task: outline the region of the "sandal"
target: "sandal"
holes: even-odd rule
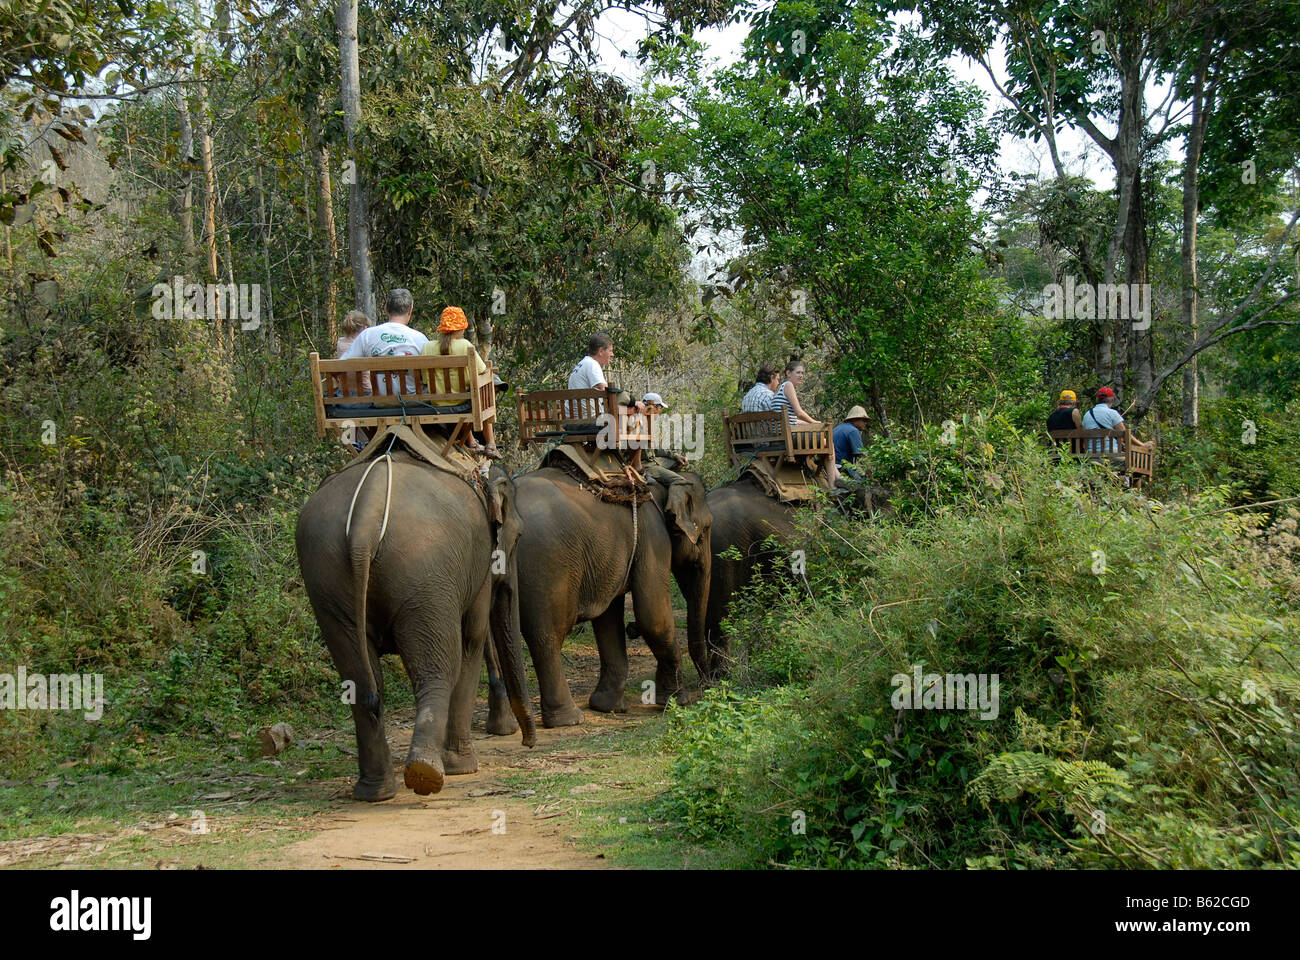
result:
[[[483,449],[484,455],[489,459],[494,460],[498,460],[501,456],[495,444],[488,444]]]

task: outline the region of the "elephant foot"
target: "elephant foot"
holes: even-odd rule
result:
[[[542,723],[544,727],[549,728],[564,726],[580,725],[583,721],[582,711],[572,702],[565,707],[548,711],[544,706],[542,712]]]
[[[603,689],[598,687],[591,695],[589,699],[589,706],[595,711],[609,713],[626,713],[628,709],[626,697],[622,690],[615,691]]]
[[[675,699],[679,706],[685,706],[693,703],[700,699],[701,693],[684,687],[679,687],[678,689],[666,695],[662,693],[656,694],[656,703],[665,707],[670,699]]]
[[[406,764],[404,778],[405,785],[419,795],[426,795],[438,792],[442,789],[444,782],[444,771],[434,764],[426,760],[411,760]]]
[[[387,777],[378,779],[360,778],[353,789],[353,798],[358,801],[369,802],[380,802],[394,797],[397,792],[395,777],[390,773]]]
[[[508,707],[500,710],[490,709],[486,724],[487,733],[497,736],[510,736],[519,730],[519,723]]]
[[[443,762],[444,772],[447,776],[470,774],[478,771],[478,758],[472,743],[467,742],[458,750],[448,749],[443,751]]]

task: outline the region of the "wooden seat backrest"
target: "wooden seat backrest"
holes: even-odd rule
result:
[[[1153,477],[1155,441],[1141,441],[1130,433],[1112,429],[1071,429],[1047,431],[1053,441],[1064,441],[1064,445],[1068,445],[1071,455],[1091,459],[1106,460],[1124,458],[1124,468],[1127,473],[1148,477]],[[1094,440],[1100,449],[1091,450]],[[1114,449],[1106,449],[1113,445]]]
[[[323,436],[330,427],[350,423],[355,426],[382,426],[402,419],[404,406],[419,404],[447,407],[469,402],[470,410],[464,413],[406,414],[406,420],[418,423],[456,423],[469,420],[477,430],[495,418],[495,389],[491,365],[482,374],[477,371],[476,354],[472,346],[464,356],[421,355],[341,360],[320,358],[318,352],[309,354],[318,432]],[[330,417],[324,407],[342,404],[383,408],[383,413],[357,411]],[[444,372],[446,391],[439,391],[435,372]]]
[[[595,421],[610,431],[607,435],[616,449],[649,449],[653,442],[655,413],[629,414],[623,413],[609,421],[602,420],[608,393],[598,389],[538,391],[520,394],[517,407],[520,444],[543,443],[557,438],[537,435],[543,433],[556,433],[564,431],[565,427],[588,427]],[[598,434],[587,433],[562,439],[566,442],[583,442],[596,443]]]

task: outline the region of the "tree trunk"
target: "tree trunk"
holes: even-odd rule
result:
[[[205,83],[201,82],[198,85],[200,116],[200,131],[201,161],[205,187],[204,208],[204,237],[206,253],[206,267],[209,282],[216,282],[219,277],[218,269],[216,219],[217,191],[209,117],[210,111]]]
[[[1145,206],[1140,166],[1134,187],[1133,208],[1125,243],[1125,277],[1131,295],[1135,285],[1149,290],[1149,260],[1145,221]],[[1129,316],[1121,319],[1130,340],[1129,375],[1134,392],[1140,397],[1149,390],[1153,375],[1151,367],[1151,328],[1140,329],[1130,300]],[[1154,309],[1148,296],[1148,308]]]
[[[1186,154],[1182,187],[1181,310],[1182,346],[1185,351],[1197,342],[1199,300],[1197,258],[1197,240],[1199,205],[1199,163],[1211,106],[1205,97],[1205,75],[1209,65],[1212,38],[1208,29],[1197,64],[1193,83],[1192,116],[1186,142]],[[1182,370],[1182,423],[1184,427],[1195,429],[1199,424],[1199,381],[1198,358],[1194,356]]]
[[[475,323],[475,350],[486,362],[488,358],[493,345],[493,329],[487,314],[483,312]]]
[[[360,88],[359,84],[358,11],[357,0],[338,0],[336,10],[341,66],[341,95],[349,158],[353,165],[354,181],[349,184],[348,207],[348,246],[354,279],[356,307],[374,318],[375,311],[368,228],[368,204],[360,166],[356,163],[355,136],[361,114]]]
[[[194,228],[193,203],[194,137],[189,108],[187,91],[183,87],[178,90],[178,100],[181,134],[181,217],[185,257],[187,261],[194,256],[196,249]]]
[[[259,299],[259,305],[265,316],[265,324],[259,328],[261,333],[272,350],[276,349],[275,342],[276,338],[273,303],[273,289],[270,270],[270,255],[271,233],[265,193],[263,168],[260,158],[256,164],[256,175],[259,223],[262,246],[264,288]],[[265,119],[259,112],[259,130],[265,127]],[[263,152],[259,141],[256,145],[259,158]]]
[[[313,109],[308,117],[308,132],[315,173],[314,180],[317,197],[316,206],[316,224],[325,253],[326,290],[325,321],[326,338],[331,350],[337,341],[337,272],[338,248],[333,206],[329,148],[323,143],[318,115]]]

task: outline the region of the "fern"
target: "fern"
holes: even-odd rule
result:
[[[1065,805],[1082,803],[1094,807],[1109,795],[1122,793],[1128,786],[1128,775],[1102,762],[1093,760],[1064,760],[1039,753],[1020,751],[1001,754],[993,758],[967,788],[967,793],[986,805],[994,799],[1011,801],[1026,793],[1062,800]]]

